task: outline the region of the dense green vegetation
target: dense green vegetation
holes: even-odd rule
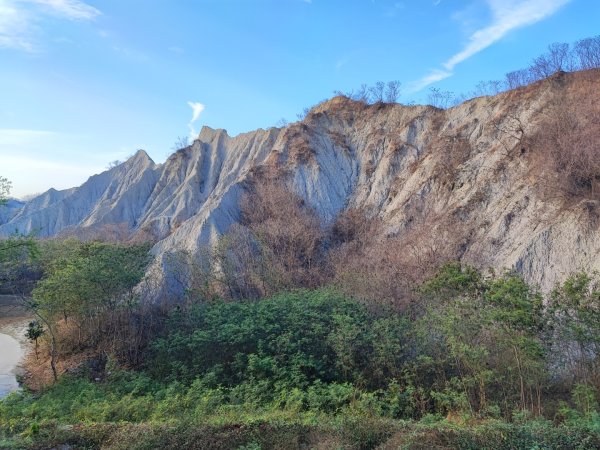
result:
[[[598,448],[600,444],[600,419],[598,404],[599,289],[596,278],[582,273],[570,278],[544,301],[541,295],[513,273],[487,277],[470,268],[450,263],[417,289],[414,301],[400,308],[374,306],[329,289],[291,291],[260,300],[230,302],[192,297],[170,310],[155,328],[142,339],[131,343],[137,364],[117,341],[122,329],[143,317],[134,289],[147,263],[143,246],[69,243],[48,262],[44,277],[33,291],[34,306],[53,328],[58,361],[79,349],[99,349],[110,358],[100,370],[88,364],[39,392],[16,392],[0,404],[0,448],[39,448],[66,443],[81,448],[295,448],[323,445],[327,448],[424,448],[488,448]],[[77,334],[64,323],[76,323]],[[49,332],[40,337],[50,342]]]

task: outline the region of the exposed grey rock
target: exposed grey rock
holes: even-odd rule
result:
[[[369,106],[338,96],[314,108],[304,120],[281,129],[260,130],[231,137],[224,131],[204,127],[194,144],[173,154],[163,165],[155,165],[143,150],[121,165],[89,179],[81,187],[64,191],[51,190],[30,201],[0,228],[0,234],[37,232],[41,236],[51,236],[68,229],[97,227],[107,224],[125,224],[133,232],[149,232],[159,240],[152,251],[158,256],[156,268],[165,263],[165,253],[183,249],[193,253],[214,240],[240,219],[239,201],[247,183],[259,181],[261,170],[276,175],[311,205],[325,222],[333,220],[341,210],[355,206],[382,218],[389,234],[402,234],[417,216],[429,221],[432,229],[451,217],[469,232],[462,259],[482,267],[517,269],[529,281],[547,289],[576,269],[600,269],[600,235],[581,218],[585,205],[576,203],[567,208],[539,196],[527,159],[521,152],[521,143],[510,130],[516,120],[526,125],[526,133],[534,135],[544,111],[569,84],[577,83],[577,73],[557,84],[550,80],[493,97],[477,98],[445,111],[433,107],[378,104]],[[597,71],[589,95],[599,95],[600,75]]]
[[[32,233],[40,237],[52,236],[71,228],[97,227],[105,224],[124,223],[131,227],[135,226],[138,218],[145,209],[147,200],[154,187],[159,169],[144,151],[140,150],[134,156],[124,163],[100,174],[92,176],[81,187],[60,191],[52,189],[29,201],[8,223],[0,226],[0,235],[6,236],[16,230],[21,233]]]
[[[25,206],[25,202],[12,198],[7,200],[5,204],[0,207],[0,225],[1,225],[11,220],[14,216],[18,214],[20,210]]]

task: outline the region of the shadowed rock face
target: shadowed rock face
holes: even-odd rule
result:
[[[7,200],[4,204],[0,206],[0,225],[6,223],[12,219],[22,209],[25,204],[25,202],[11,198]]]
[[[51,190],[30,201],[0,228],[0,234],[37,232],[41,236],[52,236],[70,229],[83,229],[123,223],[131,232],[149,233],[159,240],[152,251],[159,256],[179,248],[193,252],[218,237],[240,218],[239,199],[248,183],[256,183],[272,176],[285,181],[287,187],[305,199],[327,223],[341,211],[352,206],[384,220],[387,235],[399,235],[418,226],[461,241],[461,258],[480,267],[514,268],[545,290],[576,269],[600,269],[600,236],[592,219],[598,206],[596,200],[580,199],[569,202],[543,194],[539,184],[553,177],[537,166],[531,153],[544,151],[534,146],[534,137],[544,132],[544,119],[552,108],[566,100],[583,105],[600,101],[600,71],[590,71],[571,74],[559,74],[544,81],[492,97],[477,98],[445,111],[431,107],[378,104],[369,106],[339,96],[313,108],[304,120],[282,129],[259,130],[230,138],[224,130],[203,129],[194,144],[173,154],[163,165],[155,165],[142,150],[125,163],[90,179],[80,187],[64,191]]]

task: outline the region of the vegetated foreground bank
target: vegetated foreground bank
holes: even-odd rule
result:
[[[600,419],[598,408],[600,326],[598,302],[600,291],[597,278],[583,274],[575,275],[544,298],[515,274],[485,275],[453,262],[413,288],[411,300],[401,304],[368,303],[343,293],[338,286],[284,292],[259,300],[223,300],[190,292],[186,302],[167,309],[147,311],[132,291],[144,274],[147,247],[68,241],[45,243],[38,264],[48,265],[32,293],[37,315],[47,321],[37,363],[48,367],[52,352],[59,379],[36,391],[14,393],[0,404],[1,448],[49,448],[64,444],[77,448],[516,448],[598,448],[600,444]]]

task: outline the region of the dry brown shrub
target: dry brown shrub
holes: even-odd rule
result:
[[[100,225],[96,225],[87,227],[76,227],[68,228],[58,233],[57,238],[62,239],[74,238],[83,241],[96,241],[108,243],[128,243],[133,244],[150,243],[154,243],[158,241],[158,237],[150,229],[144,229],[136,230],[131,227],[124,221],[119,223],[108,223]]]
[[[215,294],[223,298],[234,299],[258,299],[272,294],[281,289],[279,274],[269,262],[271,254],[269,249],[261,245],[252,232],[246,227],[235,224],[219,241],[212,253],[213,273],[214,277],[212,285]]]
[[[246,244],[246,248],[250,246],[256,248],[258,253],[263,260],[261,267],[269,267],[267,272],[264,268],[257,271],[268,279],[260,280],[264,286],[260,289],[267,294],[275,290],[297,287],[313,288],[320,286],[327,275],[327,269],[325,265],[325,232],[315,211],[301,198],[287,189],[282,181],[275,179],[269,180],[263,179],[252,186],[241,202],[242,216],[242,224],[248,228],[253,236],[251,243]],[[246,250],[247,256],[240,260],[248,260],[254,252]],[[239,270],[243,270],[243,264],[238,264]]]
[[[432,148],[436,149],[439,155],[436,161],[436,165],[434,172],[437,176],[442,184],[451,186],[460,170],[460,166],[468,160],[472,152],[472,147],[467,137],[463,136],[464,130],[457,130],[452,134],[446,133],[435,138],[431,144]]]
[[[310,127],[304,123],[297,123],[290,126],[286,131],[289,148],[289,156],[292,161],[303,163],[315,162],[316,151],[312,146],[310,140]]]
[[[280,291],[296,288],[315,288],[324,284],[329,275],[325,249],[326,234],[317,215],[300,197],[286,189],[284,183],[277,179],[272,179],[264,174],[256,177],[254,184],[248,187],[241,200],[242,219],[240,224],[235,224],[211,247],[207,246],[194,254],[182,251],[170,253],[168,263],[170,279],[177,289],[186,291],[190,300],[199,299],[203,301],[218,298],[230,300],[265,298]]]
[[[360,117],[363,112],[370,107],[363,101],[353,100],[345,96],[337,96],[332,99],[316,107],[306,118],[310,120],[318,118],[320,114],[326,114],[335,119],[340,120],[352,124],[356,119]]]
[[[582,200],[600,201],[600,103],[594,92],[579,92],[572,96],[565,94],[548,108],[533,140],[532,169],[538,177],[542,195],[548,198],[558,199],[566,206]]]
[[[59,375],[67,373],[90,375],[94,378],[105,376],[104,365],[92,374],[87,368],[89,363],[100,359],[106,361],[108,357],[115,358],[124,367],[133,368],[140,367],[144,362],[147,346],[164,324],[165,314],[152,305],[145,304],[133,309],[121,308],[101,313],[86,321],[79,321],[73,317],[59,320],[56,324],[55,334],[57,339],[56,368]],[[38,351],[31,347],[22,364],[25,371],[24,384],[30,389],[36,391],[52,384],[54,380],[51,365],[51,339],[49,333],[45,333],[40,340]],[[92,330],[91,319],[97,326],[98,330]]]
[[[332,242],[334,249],[330,251],[330,257],[334,281],[337,287],[347,294],[373,305],[390,305],[402,310],[414,297],[414,287],[434,273],[440,266],[449,261],[459,259],[464,251],[466,232],[457,220],[452,225],[432,214],[420,213],[402,230],[394,235],[387,235],[383,222],[378,217],[368,218],[363,211],[352,209],[340,214],[332,229]]]

